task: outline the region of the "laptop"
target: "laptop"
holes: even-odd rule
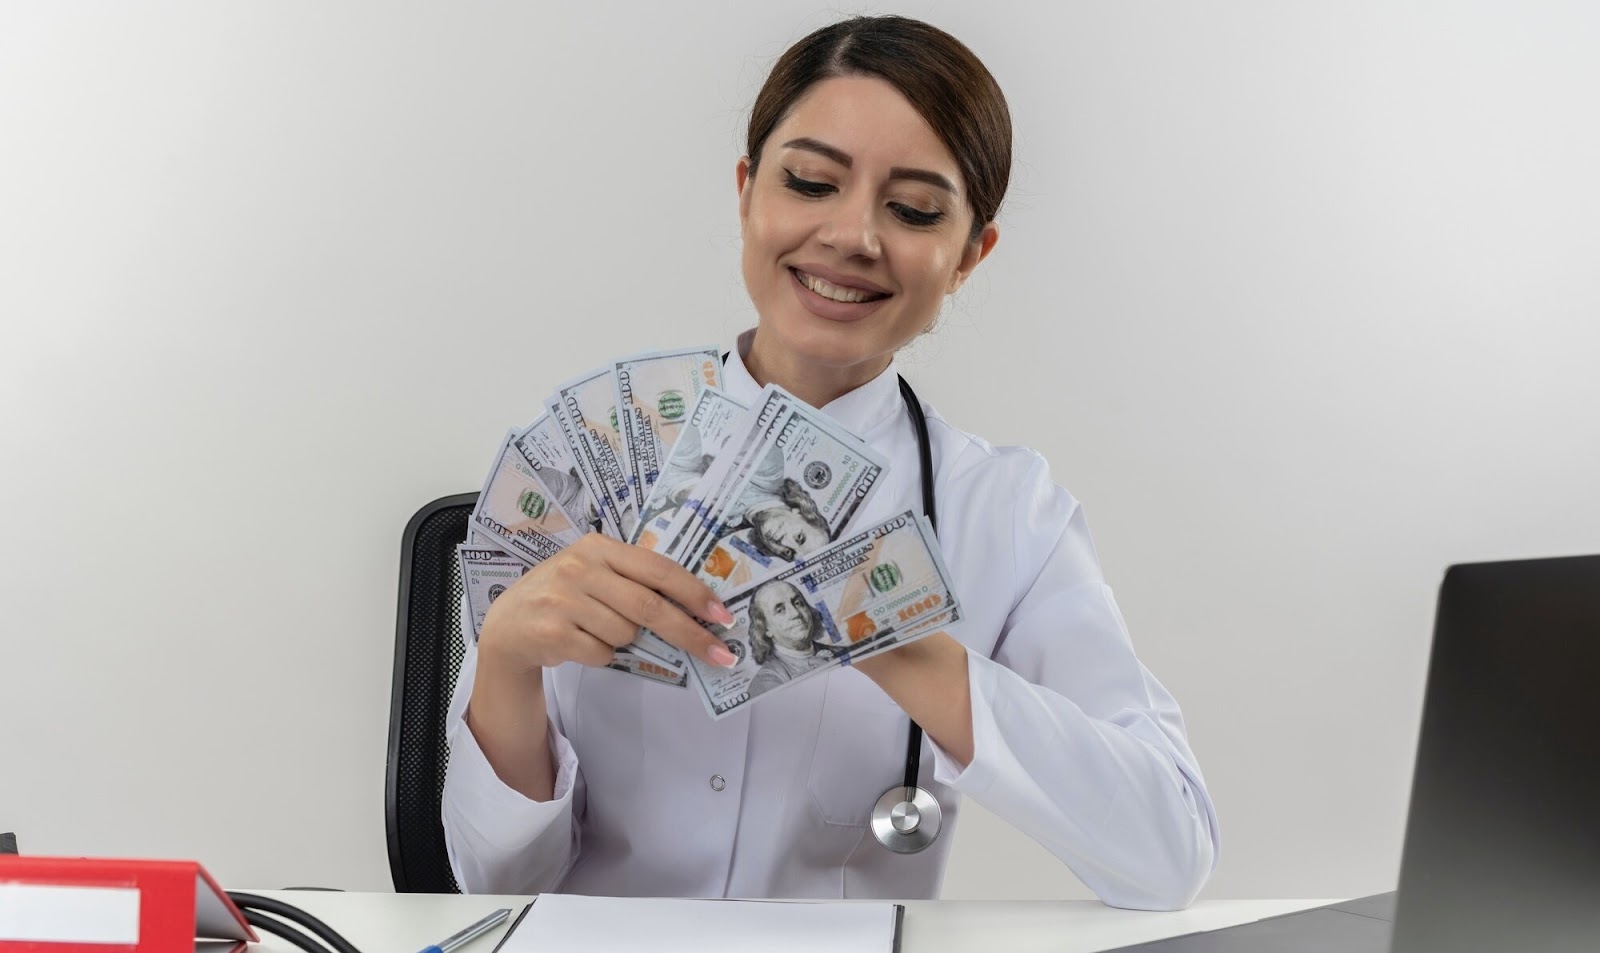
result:
[[[1597,953],[1600,949],[1600,556],[1457,565],[1447,571],[1440,591],[1398,891],[1217,930],[1123,948],[1115,953]]]

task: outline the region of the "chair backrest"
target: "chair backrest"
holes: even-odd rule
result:
[[[464,653],[460,629],[460,611],[463,589],[455,548],[466,539],[468,518],[479,494],[469,493],[440,498],[422,507],[407,524],[402,540],[385,798],[389,861],[397,892],[460,893],[449,865],[440,813],[441,795],[448,758],[444,729],[450,698]]]

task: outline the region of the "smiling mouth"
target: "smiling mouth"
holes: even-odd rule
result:
[[[814,293],[829,300],[844,303],[862,303],[880,300],[889,297],[889,293],[877,293],[836,285],[798,269],[790,268],[792,272],[803,286]]]

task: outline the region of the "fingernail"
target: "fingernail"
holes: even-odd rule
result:
[[[719,644],[710,648],[707,654],[713,662],[726,668],[733,668],[737,663],[737,657],[723,645]]]
[[[726,606],[717,600],[713,599],[708,604],[707,618],[713,622],[724,625],[731,625],[734,620],[733,616]]]

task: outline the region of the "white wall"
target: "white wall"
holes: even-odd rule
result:
[[[30,852],[195,855],[231,884],[387,888],[382,792],[398,538],[408,514],[432,497],[477,488],[498,434],[530,416],[555,380],[623,350],[724,340],[753,319],[739,280],[733,176],[746,111],[773,56],[834,14],[809,3],[590,4],[4,3],[0,8],[0,390],[5,546],[0,555],[0,821]],[[1018,131],[1017,165],[997,251],[908,369],[951,420],[1001,443],[1032,443],[1088,507],[1104,562],[1145,659],[1181,700],[1224,825],[1224,854],[1207,897],[1352,895],[1389,888],[1395,879],[1436,583],[1451,561],[1600,551],[1599,125],[1600,13],[1573,3],[992,3],[901,6],[956,33],[986,59],[1009,95]],[[1068,873],[1023,837],[974,809],[958,834],[947,896],[1085,896]]]

